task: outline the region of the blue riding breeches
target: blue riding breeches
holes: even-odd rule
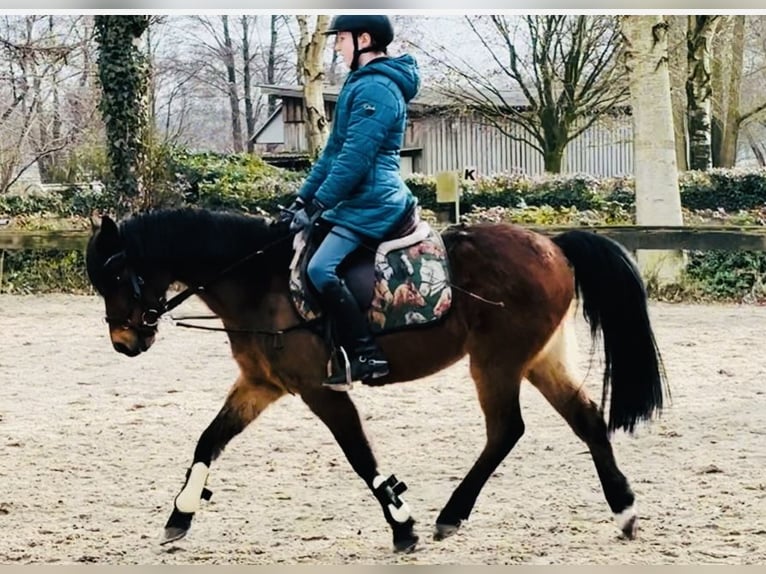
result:
[[[307,273],[312,283],[319,292],[323,292],[327,285],[338,282],[337,268],[345,258],[361,245],[364,240],[362,236],[344,227],[335,224],[315,252],[307,266]]]

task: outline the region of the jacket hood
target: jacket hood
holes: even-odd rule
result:
[[[420,85],[420,74],[417,62],[413,57],[407,54],[396,57],[384,57],[376,59],[363,66],[353,74],[358,77],[368,73],[380,73],[385,75],[397,84],[401,91],[406,102],[409,102],[418,92]]]

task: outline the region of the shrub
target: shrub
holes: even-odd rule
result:
[[[0,292],[15,294],[48,293],[56,292],[79,293],[93,293],[85,269],[84,253],[80,251],[39,250],[5,252],[3,280]]]
[[[527,225],[579,226],[634,223],[635,184],[631,177],[595,178],[585,174],[527,176],[520,173],[509,172],[479,177],[476,182],[460,182],[462,221],[506,221]],[[157,205],[192,205],[212,209],[227,209],[250,213],[277,213],[279,204],[286,205],[300,186],[306,174],[273,167],[257,157],[246,154],[191,153],[184,150],[160,146],[153,151],[148,171],[152,183],[151,200]],[[733,170],[716,169],[706,172],[684,172],[679,175],[684,220],[687,224],[766,225],[766,170]],[[87,217],[94,211],[117,212],[111,190],[71,184],[45,195],[27,197],[0,195],[0,218],[12,217],[12,226],[28,229],[50,229],[62,225],[83,229],[88,227]],[[690,253],[686,279],[694,288],[686,291],[687,296],[747,300],[763,296],[766,254],[747,252]],[[78,292],[87,289],[79,253],[36,252],[6,253],[4,290],[15,292],[70,290]],[[454,204],[436,203],[436,181],[434,177],[416,173],[408,176],[405,181],[418,199],[425,218],[435,223],[436,214],[454,210]]]

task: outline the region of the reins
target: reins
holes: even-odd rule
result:
[[[241,258],[222,270],[211,279],[200,285],[188,287],[167,301],[158,312],[158,319],[185,301],[190,297],[201,293],[228,273],[253,258],[263,254],[270,249],[284,241],[292,239],[293,235],[286,235],[275,240]],[[286,333],[300,329],[310,328],[316,320],[303,321],[285,328],[276,330],[258,329],[243,329],[197,325],[184,322],[188,320],[203,320],[218,319],[218,316],[187,316],[175,317],[169,316],[175,326],[211,331],[220,331],[230,333],[237,333],[273,336],[275,340],[275,347],[279,348],[282,344],[281,337]]]
[[[210,280],[200,285],[188,287],[176,295],[166,302],[160,312],[160,316],[170,311],[182,303],[191,296],[198,294],[204,291],[211,285],[216,282],[229,272],[238,267],[247,261],[265,252],[281,242],[293,237],[289,235],[275,240],[269,243],[263,247],[241,258],[222,270]]]

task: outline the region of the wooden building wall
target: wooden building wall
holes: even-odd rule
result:
[[[509,138],[489,122],[478,117],[438,114],[412,115],[409,121],[404,148],[421,148],[413,157],[411,170],[426,174],[434,174],[441,171],[475,168],[477,175],[488,175],[500,172],[518,171],[533,175],[544,172],[542,156],[528,143]],[[626,115],[617,115],[601,119],[568,145],[564,158],[563,172],[587,173],[596,176],[612,176],[629,175],[633,173],[631,117]],[[306,152],[306,136],[303,121],[304,108],[300,99],[284,98],[285,143],[283,151]],[[509,126],[509,130],[521,139],[530,137],[518,126]],[[329,101],[325,103],[325,112],[331,120],[335,102]]]

